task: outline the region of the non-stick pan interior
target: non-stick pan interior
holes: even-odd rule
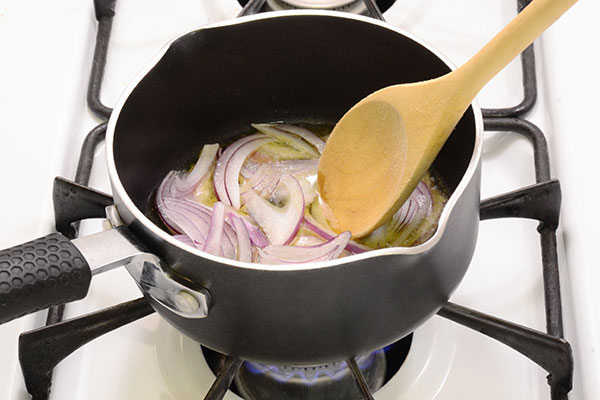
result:
[[[114,136],[114,157],[119,177],[125,189],[138,208],[145,211],[151,194],[169,170],[186,167],[196,157],[204,144],[220,142],[248,130],[251,123],[280,121],[291,122],[334,123],[355,103],[375,90],[392,84],[418,81],[437,77],[449,71],[449,67],[427,48],[391,29],[365,21],[328,15],[288,15],[246,21],[220,27],[200,29],[175,40],[161,59],[132,91],[119,113]],[[470,108],[444,147],[434,165],[451,189],[455,188],[466,170],[473,153],[476,132],[473,112]]]

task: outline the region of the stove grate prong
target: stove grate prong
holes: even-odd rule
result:
[[[355,359],[351,358],[346,361],[354,379],[355,380],[362,395],[364,400],[372,400],[374,399],[372,395],[369,387],[366,380]]]
[[[517,133],[529,139],[533,145],[535,174],[537,183],[551,180],[549,155],[547,142],[543,133],[537,126],[529,121],[519,118],[484,118],[484,129],[487,131],[507,131]]]
[[[483,200],[480,205],[480,220],[484,220],[500,218],[526,218],[540,221],[546,227],[554,227],[555,230],[558,225],[561,199],[561,192],[559,180],[554,179],[545,182],[539,183],[510,192],[487,199]]]
[[[82,185],[88,185],[91,176],[91,172],[94,160],[94,156],[99,144],[105,140],[107,126],[107,122],[103,122],[92,129],[86,136],[80,150],[80,154],[75,176],[75,182]]]
[[[231,357],[227,357],[222,367],[218,372],[217,377],[204,399],[205,400],[222,400],[229,388],[234,378],[241,366],[243,362],[241,359]]]
[[[236,16],[239,17],[257,14],[262,8],[266,1],[267,0],[249,0],[238,15]]]
[[[362,0],[365,5],[370,16],[385,22],[385,19],[380,9],[375,0]]]
[[[537,86],[534,47],[533,43],[525,49],[521,55],[522,80],[523,88],[523,100],[518,104],[512,107],[491,109],[482,109],[483,116],[486,118],[523,117],[531,111],[537,102]],[[517,11],[520,12],[532,1],[530,0],[517,0]]]
[[[564,339],[473,310],[453,303],[449,302],[438,311],[438,315],[451,320],[459,324],[472,329],[492,338],[508,346],[529,358],[549,373],[547,379],[551,388],[552,400],[566,400],[568,391],[572,390],[574,361],[570,344]]]
[[[108,119],[112,111],[112,109],[104,105],[100,98],[101,89],[106,63],[110,38],[115,11],[116,0],[94,0],[95,15],[98,22],[98,28],[90,78],[88,88],[87,98],[88,106],[97,116],[104,120]]]
[[[53,368],[73,352],[89,342],[111,331],[151,314],[154,310],[143,297],[99,311],[44,327],[21,334],[19,338],[19,359],[27,390],[32,395],[34,400],[46,400],[50,394],[52,373]]]
[[[86,218],[106,218],[105,207],[114,204],[112,197],[106,194],[68,180],[58,177],[54,180],[53,196],[55,215],[55,225],[57,230],[72,240],[77,234],[77,230],[72,224]]]

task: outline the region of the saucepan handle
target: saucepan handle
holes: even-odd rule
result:
[[[125,226],[116,226],[111,222],[114,228],[87,236],[70,240],[59,233],[54,233],[24,244],[0,251],[0,324],[52,306],[82,299],[87,295],[92,276],[121,266],[125,266],[144,294],[171,311],[185,318],[206,318],[211,301],[209,292],[203,287],[196,285],[192,286],[166,271],[170,270],[159,257],[153,254],[137,241]]]
[[[53,233],[38,239],[0,251],[0,324],[49,307],[81,299],[86,296],[90,285],[92,275],[88,263],[76,246],[68,239],[60,233]]]

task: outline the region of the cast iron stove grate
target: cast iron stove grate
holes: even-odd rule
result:
[[[561,195],[559,181],[551,179],[547,145],[542,131],[535,125],[523,118],[535,105],[537,94],[533,45],[524,51],[521,57],[523,75],[524,99],[520,104],[509,108],[483,110],[485,130],[513,132],[527,137],[533,144],[536,184],[482,201],[480,210],[481,220],[514,217],[539,220],[538,230],[541,240],[547,334],[449,302],[440,309],[439,315],[482,333],[507,345],[529,358],[547,371],[552,400],[565,400],[572,387],[573,373],[573,358],[570,344],[563,339],[562,314],[557,254],[556,235],[559,219]],[[19,341],[19,358],[27,389],[35,400],[47,399],[50,393],[53,368],[70,354],[93,339],[154,312],[144,297],[62,322],[64,306],[49,309],[46,327],[21,334]],[[72,239],[77,236],[78,221],[87,218],[105,218],[105,207],[113,203],[110,196],[86,187],[89,180],[96,147],[105,139],[106,121],[89,132],[82,147],[74,183],[57,177],[54,187],[54,204],[57,230]],[[115,9],[116,0],[94,0],[98,29],[93,63],[88,90],[88,106],[101,119],[108,119],[112,110],[100,102],[100,92]],[[205,398],[209,400],[222,399],[243,361],[235,358],[227,358]],[[348,359],[348,364],[364,400],[373,398],[363,376],[354,359]],[[266,0],[249,0],[239,15],[249,15],[261,10]],[[383,16],[374,0],[363,0],[371,16],[383,20]],[[528,0],[517,0],[519,12],[528,4]]]

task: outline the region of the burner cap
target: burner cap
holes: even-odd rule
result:
[[[292,400],[349,399],[360,398],[360,392],[352,375],[345,361],[317,366],[303,367],[279,366],[253,362],[245,362],[235,378],[236,386],[243,398],[247,400],[277,400],[283,397]],[[386,373],[386,360],[383,350],[379,350],[370,354],[358,357],[356,361],[371,391],[374,392],[383,385]]]
[[[347,12],[358,14],[366,14],[367,10],[363,0],[267,0],[263,11],[274,11],[296,9],[322,9]],[[386,11],[396,0],[375,0],[382,13]],[[243,7],[249,0],[238,0]]]
[[[323,9],[348,12],[360,14],[367,10],[362,0],[267,0],[267,4],[271,10],[307,9]]]
[[[293,7],[302,8],[307,8],[330,9],[337,9],[348,5],[352,3],[356,3],[361,0],[353,0],[279,0],[280,3],[286,3]]]
[[[241,367],[230,388],[236,394],[246,400],[260,399],[262,400],[281,399],[284,392],[286,400],[308,399],[312,400],[337,398],[344,399],[360,398],[357,386],[345,362],[338,362],[310,367],[278,366],[246,361]],[[384,348],[355,359],[373,393],[393,378],[400,369],[407,357],[413,341],[413,333]],[[228,357],[202,346],[202,353],[211,371],[217,376]]]

